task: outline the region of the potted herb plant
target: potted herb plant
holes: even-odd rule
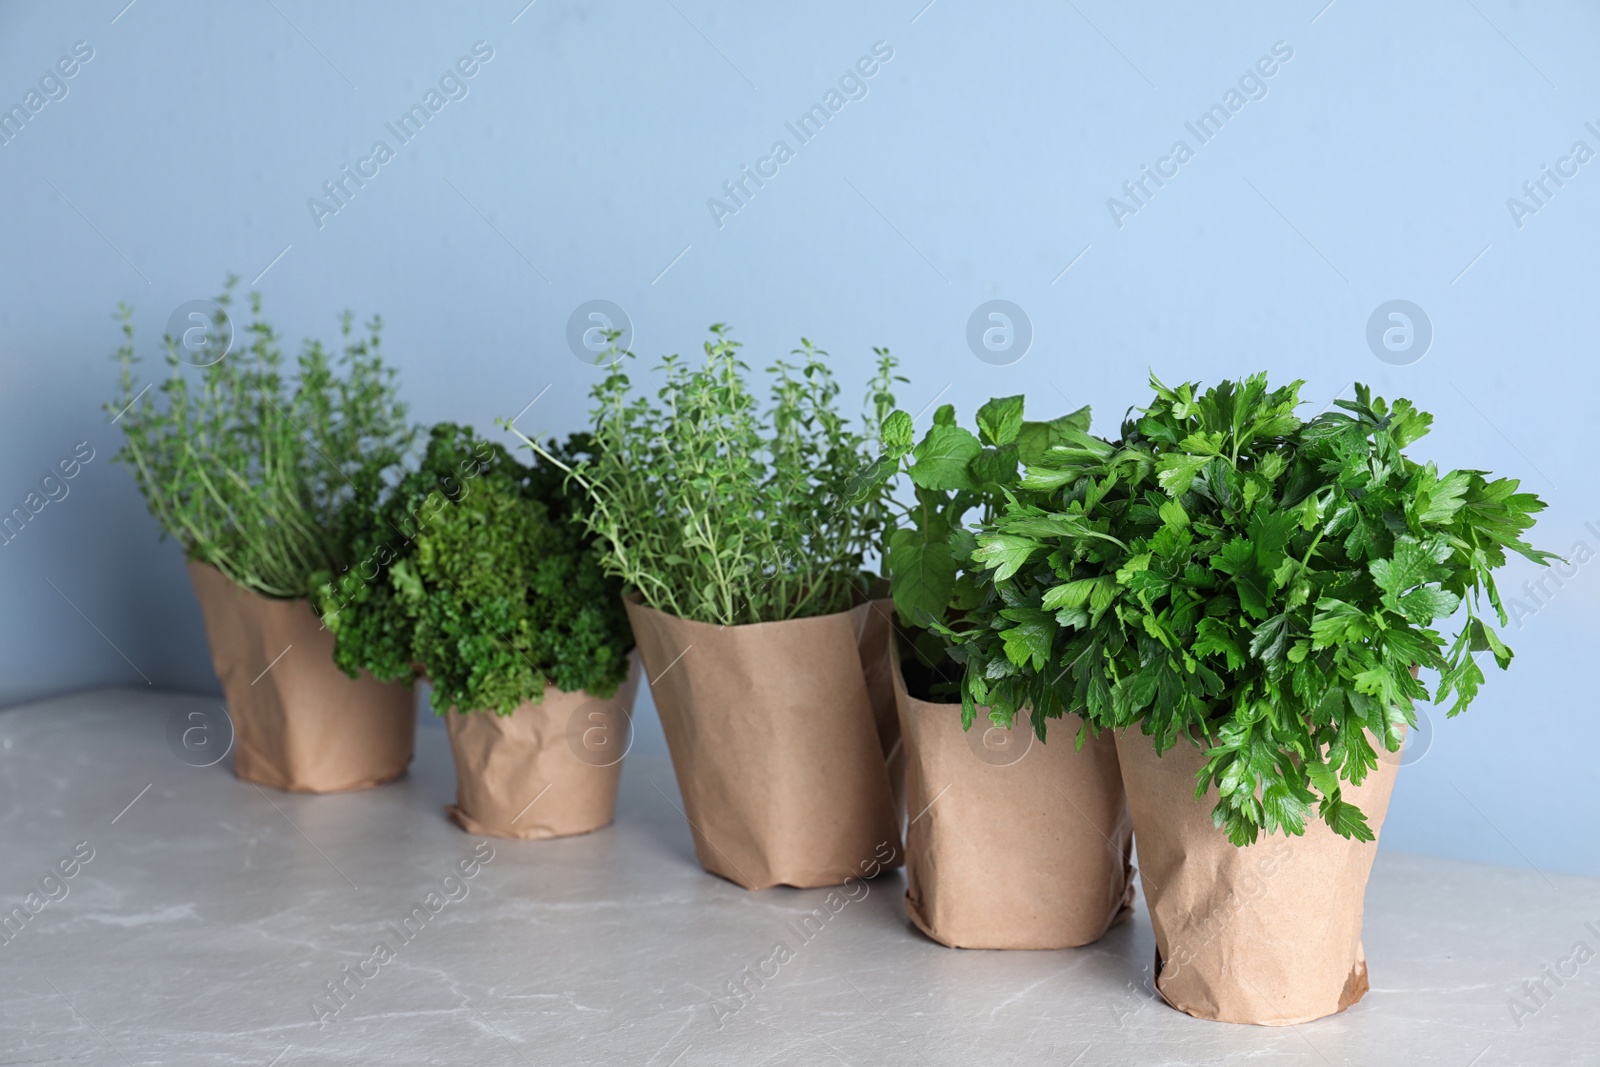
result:
[[[107,408],[126,435],[117,459],[130,468],[154,518],[182,547],[205,620],[213,664],[223,687],[234,728],[234,766],[239,778],[288,790],[326,792],[374,786],[403,774],[413,755],[415,708],[411,689],[366,677],[347,678],[331,664],[332,640],[310,607],[316,574],[349,566],[352,532],[378,498],[384,477],[401,462],[414,434],[379,351],[380,321],[374,317],[365,336],[354,336],[348,312],[342,322],[343,347],[335,354],[313,340],[304,344],[292,371],[285,370],[279,335],[262,319],[260,295],[251,294],[252,320],[243,336],[235,338],[227,312],[235,280],[229,279],[202,349],[180,360],[175,338],[165,339],[169,374],[154,390],[137,382],[132,309],[122,306],[121,393]]]
[[[771,406],[762,411],[735,343],[717,325],[698,365],[669,355],[656,399],[636,393],[626,371],[631,353],[620,353],[594,391],[593,454],[568,466],[592,500],[584,519],[606,547],[606,567],[629,588],[627,610],[666,736],[699,860],[706,869],[747,888],[827,886],[899,863],[900,834],[887,762],[897,741],[889,679],[887,611],[866,601],[873,591],[862,559],[880,539],[884,513],[882,487],[852,496],[852,479],[875,459],[876,426],[891,408],[892,359],[882,350],[870,391],[870,431],[856,431],[836,409],[838,391],[823,352],[802,341],[801,362],[775,364]]]
[[[1355,399],[1306,421],[1297,416],[1300,382],[1275,390],[1258,374],[1236,383],[1168,388],[1155,379],[1152,405],[1124,424],[1121,442],[1046,452],[1024,481],[1049,496],[1009,504],[980,538],[973,557],[986,567],[1001,599],[967,634],[964,696],[1008,717],[1027,705],[1038,715],[1080,714],[1093,728],[1114,728],[1158,952],[1156,987],[1173,1007],[1206,1019],[1288,1025],[1343,1011],[1369,988],[1360,936],[1364,890],[1398,765],[1395,758],[1419,700],[1454,698],[1450,717],[1467,707],[1483,679],[1477,656],[1489,652],[1503,669],[1512,655],[1480,612],[1486,600],[1503,626],[1506,620],[1492,575],[1513,551],[1541,565],[1553,558],[1521,539],[1544,504],[1515,481],[1412,461],[1402,451],[1427,433],[1432,419],[1404,399],[1389,405],[1358,384]],[[1417,671],[1439,672],[1432,696]],[[1454,617],[1454,639],[1438,632]]]
[[[381,679],[428,678],[433,707],[446,718],[457,774],[457,801],[447,812],[468,832],[521,839],[580,834],[610,825],[638,680],[618,581],[604,574],[600,550],[574,513],[582,495],[566,488],[564,473],[548,465],[525,466],[496,444],[480,440],[467,428],[447,423],[433,427],[422,465],[396,485],[356,539],[358,565],[321,589],[323,616],[336,638],[335,661],[349,673],[366,670]],[[581,438],[557,453],[570,461],[583,446]]]
[[[887,537],[887,569],[903,640],[896,660],[895,689],[906,755],[906,806],[913,815],[906,839],[907,914],[919,929],[941,943],[957,947],[1002,949],[1071,947],[1095,941],[1114,923],[1130,913],[1132,832],[1113,740],[1108,733],[1074,745],[1072,739],[1035,745],[1025,706],[1005,727],[986,721],[973,725],[986,709],[960,704],[961,669],[946,635],[966,627],[966,615],[996,594],[971,557],[977,545],[968,521],[992,522],[1010,496],[1025,495],[1019,466],[1038,462],[1049,449],[1080,440],[1090,425],[1088,407],[1048,422],[1025,422],[1023,396],[993,399],[977,410],[977,434],[957,425],[953,406],[937,409],[930,429],[913,449],[911,416],[897,410],[885,422],[882,434],[886,455],[903,466],[915,493]]]

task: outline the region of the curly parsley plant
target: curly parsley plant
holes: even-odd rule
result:
[[[512,712],[525,701],[539,701],[548,683],[566,691],[609,697],[626,677],[631,639],[618,582],[604,573],[601,552],[576,515],[582,496],[566,489],[563,472],[546,465],[527,467],[498,445],[477,439],[470,429],[452,424],[434,426],[421,468],[405,477],[371,516],[357,543],[357,564],[321,587],[320,608],[336,639],[335,662],[352,676],[362,667],[384,682],[427,676],[435,710]],[[581,437],[557,452],[571,461],[585,448]]]

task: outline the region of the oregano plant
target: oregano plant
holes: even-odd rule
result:
[[[212,565],[238,584],[270,598],[306,598],[315,591],[317,573],[347,566],[353,537],[381,495],[386,480],[405,458],[416,432],[396,391],[395,372],[380,354],[381,320],[375,316],[362,334],[355,333],[349,312],[341,317],[341,343],[336,349],[308,339],[291,366],[285,366],[281,335],[263,319],[260,293],[250,295],[251,321],[236,339],[224,328],[236,279],[230,277],[217,301],[216,326],[192,365],[179,358],[174,337],[165,338],[166,377],[153,386],[139,384],[131,307],[118,308],[124,339],[116,354],[121,374],[117,398],[105,406],[126,437],[116,459],[130,468],[150,511],[166,533],[181,543],[187,559]]]
[[[1298,416],[1300,381],[1275,390],[1258,374],[1243,381],[1169,388],[1152,376],[1154,400],[1125,423],[1117,443],[1079,435],[1028,464],[1018,492],[979,534],[972,557],[987,578],[986,596],[950,634],[965,665],[962,689],[967,719],[983,704],[1002,725],[1027,705],[1042,738],[1046,719],[1071,713],[1085,720],[1079,736],[1107,728],[1138,728],[1161,753],[1180,741],[1206,748],[1195,797],[1216,787],[1215,823],[1239,846],[1266,832],[1300,833],[1317,816],[1342,836],[1371,840],[1367,819],[1342,793],[1374,770],[1380,747],[1397,751],[1419,701],[1451,701],[1448,717],[1467,708],[1485,678],[1478,657],[1489,654],[1504,669],[1513,657],[1490,621],[1508,622],[1493,575],[1514,551],[1541,566],[1556,558],[1522,539],[1545,503],[1511,479],[1413,461],[1403,451],[1427,434],[1433,418],[1404,399],[1389,404],[1358,384],[1354,399],[1305,421]],[[1417,670],[1439,672],[1432,691]]]

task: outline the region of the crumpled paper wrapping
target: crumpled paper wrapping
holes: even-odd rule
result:
[[[906,806],[912,818],[906,840],[907,914],[915,925],[934,940],[953,947],[991,949],[1059,949],[1091,943],[1132,912],[1132,831],[1113,738],[1105,732],[1074,750],[1079,720],[1072,716],[1050,724],[1051,743],[1037,742],[1027,713],[1018,715],[1003,744],[987,750],[982,739],[990,726],[982,709],[970,732],[962,730],[960,703],[933,703],[911,697],[897,668],[894,680],[906,751]]]
[[[306,601],[265,598],[236,584],[210,565],[190,562],[188,570],[202,609],[214,668],[222,684],[234,731],[234,769],[239,778],[290,791],[321,793],[361,789],[388,782],[404,773],[413,756],[416,717],[414,692],[409,685],[380,683],[364,672],[357,680],[347,677],[333,662],[334,640]]]
[[[457,802],[446,809],[451,818],[469,833],[525,840],[581,834],[607,826],[613,821],[623,757],[630,742],[632,712],[640,678],[638,659],[633,657],[627,679],[611,698],[600,699],[582,691],[568,693],[548,685],[540,703],[525,702],[506,717],[491,711],[445,713],[457,778]]]
[[[859,624],[857,635],[858,654],[867,686],[881,749],[885,755],[897,825],[904,822],[905,753],[895,693],[897,666],[893,622],[896,612],[891,598],[871,599],[852,613],[852,626]]]
[[[681,619],[650,608],[630,596],[627,611],[669,747],[698,859],[706,870],[751,890],[783,884],[803,888],[841,884],[848,878],[899,865],[902,840],[888,765],[898,746],[892,690],[887,684],[888,616],[881,601],[825,616],[726,627]]]
[[[1132,730],[1116,732],[1117,748],[1132,814],[1142,883],[1156,939],[1156,989],[1176,1009],[1207,1020],[1289,1026],[1341,1012],[1361,999],[1369,987],[1361,933],[1365,888],[1378,845],[1341,838],[1313,813],[1302,837],[1262,836],[1252,845],[1237,849],[1211,821],[1215,790],[1195,800],[1196,775],[1205,762],[1204,752],[1182,739],[1158,759],[1150,738]],[[1381,759],[1359,787],[1344,785],[1343,796],[1363,810],[1376,837],[1384,821],[1399,765],[1398,759]]]

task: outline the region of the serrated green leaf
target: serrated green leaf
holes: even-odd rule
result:
[[[1293,511],[1269,511],[1257,508],[1252,514],[1249,521],[1249,540],[1253,547],[1259,568],[1266,573],[1270,573],[1286,560],[1284,549],[1298,524],[1298,517]]]
[[[1444,579],[1449,574],[1441,565],[1442,559],[1448,555],[1448,545],[1438,541],[1425,543],[1409,537],[1396,539],[1393,557],[1389,559],[1375,559],[1369,565],[1369,571],[1378,586],[1395,597],[1414,587]]]
[[[1321,598],[1315,604],[1316,611],[1311,623],[1311,636],[1317,647],[1322,647],[1364,640],[1374,634],[1374,628],[1366,613],[1354,605],[1332,598]]]
[[[1042,670],[1049,659],[1054,630],[1053,625],[1038,621],[1022,623],[1000,632],[1006,656],[1014,666]]]
[[[991,399],[979,408],[976,417],[983,443],[997,447],[1014,443],[1023,425],[1024,396],[1017,396]]]
[[[1255,628],[1249,648],[1251,656],[1268,663],[1278,662],[1284,658],[1289,641],[1288,620],[1285,615],[1279,614],[1266,620]]]
[[[1460,604],[1460,596],[1437,587],[1421,587],[1399,597],[1398,602],[1406,619],[1411,622],[1424,625],[1432,622],[1436,619],[1451,616]]]
[[[1365,816],[1355,805],[1343,800],[1329,803],[1323,813],[1324,819],[1332,829],[1343,837],[1365,842],[1375,840],[1374,835]]]
[[[996,492],[996,487],[1013,485],[1017,480],[1018,460],[1015,445],[1008,445],[1002,448],[985,448],[971,461],[969,468],[971,475],[980,486],[988,487],[989,492]]]
[[[973,561],[980,566],[994,571],[994,581],[1002,582],[1010,578],[1037,553],[1043,550],[1043,546],[1032,538],[1008,534],[993,533],[979,536],[978,547],[972,554]]]
[[[911,451],[914,445],[914,428],[912,418],[906,411],[894,410],[884,420],[880,429],[880,438],[883,448],[896,461]]]
[[[911,478],[916,485],[929,490],[978,490],[982,487],[971,471],[970,464],[980,453],[983,447],[978,438],[965,429],[951,424],[936,423],[913,451],[914,462],[910,469]]]
[[[891,534],[887,559],[891,594],[902,622],[909,626],[927,626],[930,621],[944,621],[956,578],[956,565],[945,543],[922,541],[917,531],[900,529]]]
[[[1078,607],[1087,603],[1091,592],[1104,579],[1098,578],[1089,578],[1071,581],[1048,588],[1044,593],[1042,600],[1042,607],[1047,610],[1054,610],[1064,607]]]
[[[1162,488],[1174,496],[1180,496],[1189,491],[1195,477],[1209,463],[1209,457],[1169,453],[1160,457],[1157,462],[1158,482]]]

